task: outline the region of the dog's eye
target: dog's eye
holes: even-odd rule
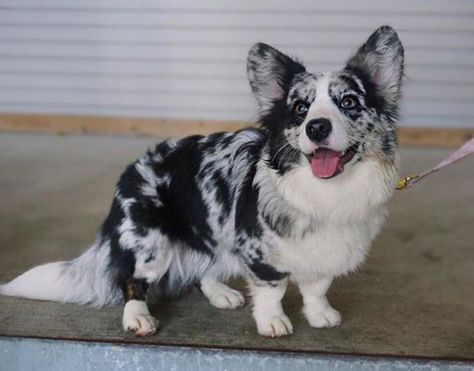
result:
[[[352,109],[356,107],[358,103],[357,99],[353,96],[347,96],[343,98],[340,104],[341,107],[345,109]]]
[[[305,116],[308,111],[308,105],[304,102],[299,102],[295,104],[294,112],[299,116]]]

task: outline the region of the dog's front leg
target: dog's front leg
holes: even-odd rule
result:
[[[332,283],[333,277],[322,277],[318,280],[310,282],[298,282],[298,286],[303,298],[304,305],[303,308],[303,312],[308,321],[311,326],[316,328],[333,327],[339,325],[341,322],[341,317],[338,311],[332,308],[326,296],[326,293]]]
[[[289,319],[285,314],[282,307],[281,301],[286,291],[288,281],[286,277],[285,279],[278,281],[273,281],[269,282],[263,281],[249,280],[249,286],[253,301],[253,316],[256,322],[258,333],[263,336],[274,337],[289,335],[293,333],[293,327]]]

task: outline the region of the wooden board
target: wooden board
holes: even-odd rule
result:
[[[157,118],[133,118],[89,116],[54,115],[7,114],[0,114],[0,132],[35,133],[43,133],[63,135],[78,134],[113,135],[129,135],[163,137],[180,137],[192,134],[207,134],[220,131],[235,131],[250,126],[255,126],[255,122],[223,121],[191,120],[161,119]],[[449,148],[459,146],[474,136],[474,129],[463,128],[455,129],[401,127],[399,132],[401,144],[407,146],[434,147],[442,147]]]
[[[304,352],[312,357],[322,353],[400,357],[441,358],[474,362],[474,301],[472,297],[474,254],[472,239],[474,208],[469,204],[474,198],[474,158],[469,158],[434,175],[408,191],[396,193],[391,203],[390,217],[383,231],[376,240],[366,263],[352,275],[336,279],[329,292],[329,299],[334,307],[341,312],[343,320],[341,327],[320,330],[311,328],[301,314],[302,299],[295,286],[291,284],[284,300],[284,307],[295,328],[294,336],[277,339],[266,339],[257,335],[249,304],[239,310],[220,310],[212,307],[197,289],[177,300],[156,300],[151,296],[151,311],[160,321],[161,327],[156,336],[139,338],[123,333],[121,326],[121,306],[100,309],[84,306],[18,299],[0,296],[0,336],[33,337],[124,344],[169,346],[289,352]],[[41,263],[75,258],[91,243],[110,206],[116,180],[127,164],[133,161],[153,143],[153,138],[69,136],[58,139],[52,136],[4,135],[0,137],[0,164],[1,174],[0,201],[0,282],[5,282],[29,268]],[[403,148],[401,174],[411,174],[430,167],[451,151],[442,149]],[[131,358],[147,358],[138,347],[129,347],[133,352]],[[304,367],[302,363],[295,362],[292,368],[300,371],[325,369]],[[5,351],[0,343],[0,370],[10,370],[1,361]],[[259,362],[240,370],[264,370]],[[27,370],[22,362],[28,355],[18,358],[18,369]],[[105,357],[112,358],[121,350],[117,348]],[[239,281],[233,287],[248,291]],[[358,370],[338,365],[339,370]],[[455,365],[444,369],[460,371]],[[398,362],[396,369],[405,369]]]

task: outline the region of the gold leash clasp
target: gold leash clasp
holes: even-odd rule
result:
[[[409,175],[399,180],[396,187],[397,190],[404,190],[408,188],[412,180],[419,178],[419,175]]]

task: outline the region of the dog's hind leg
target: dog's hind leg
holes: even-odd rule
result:
[[[210,275],[207,275],[201,279],[200,284],[200,288],[203,293],[208,299],[211,304],[212,305],[218,308],[225,309],[235,309],[240,307],[244,305],[245,301],[244,296],[238,291],[229,287],[223,283],[219,281]]]
[[[138,336],[147,336],[155,334],[158,328],[159,323],[150,313],[146,301],[146,296],[149,284],[143,279],[138,279],[132,278],[128,280],[126,288],[127,293],[126,296],[126,303],[124,308],[122,321],[124,330],[127,331],[132,331]]]
[[[151,250],[143,249],[135,254],[135,262],[133,272],[122,284],[122,289],[126,303],[123,312],[122,324],[125,331],[132,331],[137,336],[149,336],[155,334],[160,323],[151,315],[147,305],[146,300],[149,285],[159,280],[166,272],[171,264],[172,256],[172,250],[168,247],[159,247],[161,248]]]

